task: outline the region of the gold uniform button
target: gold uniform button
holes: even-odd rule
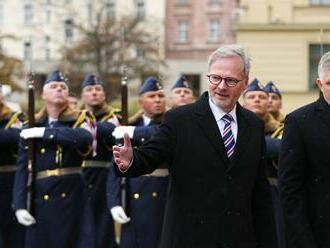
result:
[[[152,195],[152,197],[156,198],[158,196],[157,192],[153,192]]]
[[[66,193],[62,193],[61,196],[63,198],[67,197],[66,196]]]
[[[134,199],[139,199],[140,197],[141,196],[137,193],[136,193],[133,195]]]
[[[43,148],[39,151],[43,154],[44,154],[46,150],[47,149]]]
[[[54,135],[52,134],[48,137],[51,139],[55,138],[54,137]]]
[[[47,194],[43,196],[43,199],[46,201],[48,201],[50,197],[49,198],[49,194],[48,196]]]

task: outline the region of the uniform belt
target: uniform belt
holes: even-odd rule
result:
[[[270,177],[268,178],[267,178],[269,183],[271,184],[269,185],[273,185],[275,186],[279,183],[278,182],[277,178]]]
[[[82,167],[85,168],[109,168],[110,166],[110,162],[106,161],[96,161],[90,160],[86,160],[82,163]]]
[[[17,167],[14,165],[2,165],[4,166],[0,166],[0,173],[12,172],[16,171]]]
[[[169,170],[167,169],[158,169],[154,170],[151,174],[146,174],[142,176],[146,176],[161,177],[165,177],[169,175]]]
[[[41,171],[36,174],[36,179],[41,179],[56,176],[61,176],[75,174],[81,174],[82,170],[80,167],[69,167],[65,168],[60,168],[51,170],[47,170]]]

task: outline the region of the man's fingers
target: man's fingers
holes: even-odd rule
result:
[[[128,133],[124,133],[124,147],[126,148],[130,148],[131,147],[131,143]]]

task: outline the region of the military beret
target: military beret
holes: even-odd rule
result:
[[[281,99],[282,95],[281,97],[281,92],[279,90],[272,81],[269,81],[265,86],[265,91],[268,93],[273,93],[277,94]]]
[[[163,87],[159,80],[155,77],[148,77],[144,82],[139,91],[139,95],[141,95],[147,92],[162,90],[163,88]]]
[[[68,80],[62,72],[58,70],[56,70],[52,72],[48,74],[48,75],[45,82],[44,82],[43,86],[49,83],[54,81],[59,82],[63,82],[67,84],[68,84]]]
[[[254,91],[262,91],[266,93],[265,88],[260,82],[257,78],[256,78],[252,80],[247,86],[243,94],[244,96],[247,92]]]
[[[188,88],[192,89],[191,83],[188,81],[185,75],[181,75],[178,79],[174,84],[172,88],[171,88],[172,90],[176,88]]]
[[[96,85],[101,85],[103,84],[95,74],[87,74],[85,77],[85,78],[82,83],[81,87],[83,88],[87,86]]]

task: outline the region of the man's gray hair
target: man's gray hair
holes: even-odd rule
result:
[[[321,58],[318,66],[318,74],[319,78],[322,77],[325,71],[330,70],[330,52],[325,53]]]
[[[208,63],[208,68],[218,59],[236,56],[240,57],[242,61],[242,70],[245,76],[249,76],[250,66],[250,60],[251,60],[246,52],[242,46],[236,44],[233,44],[229,45],[224,45],[220,47],[216,50],[209,56]]]

